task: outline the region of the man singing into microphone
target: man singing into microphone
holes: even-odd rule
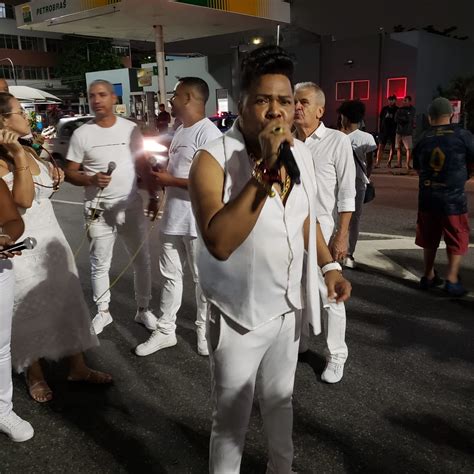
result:
[[[304,144],[291,136],[295,107],[292,84],[293,62],[285,51],[275,45],[254,50],[243,64],[241,75],[241,94],[239,106],[239,119],[227,134],[205,146],[198,152],[191,168],[189,189],[200,237],[198,267],[203,290],[210,304],[208,330],[211,365],[213,420],[210,447],[210,473],[238,474],[256,385],[269,449],[268,473],[290,474],[293,457],[292,428],[292,397],[301,325],[301,311],[304,306],[315,331],[320,331],[318,264],[322,271],[330,300],[346,301],[351,293],[350,284],[342,277],[340,264],[334,262],[316,220],[316,182],[311,154]],[[301,184],[289,174],[288,163],[280,161],[280,147],[288,141],[301,176]],[[305,273],[302,266],[307,250],[307,263]]]
[[[136,125],[129,121],[114,115],[113,108],[117,98],[112,84],[104,80],[96,80],[89,86],[89,103],[96,116],[73,133],[67,156],[66,179],[73,184],[85,187],[85,215],[90,245],[90,258],[93,295],[98,311],[93,320],[93,327],[97,335],[114,320],[109,311],[110,296],[109,285],[109,274],[114,246],[117,234],[121,236],[130,256],[134,255],[144,241],[145,243],[133,262],[135,294],[138,308],[134,319],[151,331],[156,330],[157,319],[147,307],[151,298],[151,274],[146,221],[144,217],[142,200],[137,190],[136,177],[137,169],[147,181],[148,166],[143,155],[143,139]],[[155,203],[151,200],[151,209]],[[80,171],[81,164],[84,172]]]

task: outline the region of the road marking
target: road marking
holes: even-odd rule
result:
[[[414,240],[415,237],[390,234],[375,233],[367,232],[360,232],[359,234],[360,236],[373,237],[373,238],[389,240],[394,239],[408,239],[412,238]]]
[[[78,205],[83,206],[83,202],[77,202],[62,200],[53,199],[52,201],[53,203],[57,203],[73,205]]]

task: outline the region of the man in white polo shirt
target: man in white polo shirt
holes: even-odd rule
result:
[[[93,320],[93,327],[97,335],[113,321],[109,308],[111,296],[109,274],[115,241],[119,234],[130,256],[136,255],[133,263],[135,295],[138,309],[134,320],[151,330],[156,329],[156,318],[148,308],[151,297],[151,271],[149,251],[147,239],[147,224],[144,216],[142,199],[137,190],[137,169],[141,174],[143,179],[149,181],[150,168],[145,161],[143,151],[143,138],[136,125],[132,122],[114,115],[113,108],[117,99],[112,84],[104,80],[96,80],[89,86],[89,102],[95,114],[95,118],[77,129],[72,136],[67,156],[66,177],[70,183],[85,187],[85,214],[89,243],[93,297],[98,311]],[[115,163],[115,169],[108,175],[111,163]]]
[[[195,258],[197,238],[196,227],[188,191],[188,175],[196,150],[221,135],[221,131],[205,116],[205,106],[209,96],[209,88],[204,80],[194,77],[184,77],[179,80],[170,102],[172,107],[171,112],[173,116],[181,120],[182,124],[175,133],[169,152],[169,162],[167,170],[162,170],[154,173],[156,184],[166,188],[166,202],[160,226],[160,248],[159,266],[164,282],[161,295],[157,327],[147,341],[136,347],[136,355],[145,356],[162,349],[176,345],[176,317],[182,301],[184,268],[189,264],[195,287],[197,312],[196,316],[197,350],[199,355],[208,356],[208,350],[205,332],[206,326],[207,303],[200,286]]]
[[[322,121],[325,105],[325,95],[319,86],[310,82],[295,85],[295,124],[297,131],[297,136],[311,151],[316,175],[318,220],[325,239],[327,241],[333,257],[337,261],[343,260],[346,256],[348,248],[349,225],[355,206],[355,166],[350,141],[346,135],[336,130],[326,128]],[[346,316],[344,303],[328,302],[325,285],[320,284],[320,290],[323,303],[323,317],[327,348],[327,365],[321,377],[326,383],[335,383],[340,381],[343,375],[343,368],[349,351],[345,342]],[[307,348],[307,328],[304,328],[301,347],[303,351]]]

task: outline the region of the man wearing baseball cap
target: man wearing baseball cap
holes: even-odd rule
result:
[[[416,244],[424,249],[424,274],[420,281],[420,289],[427,290],[441,285],[443,281],[438,275],[434,267],[437,250],[442,236],[445,240],[449,264],[444,287],[450,296],[463,296],[467,291],[463,286],[459,277],[459,272],[462,256],[467,253],[469,241],[469,225],[465,184],[469,177],[469,171],[474,163],[474,137],[470,132],[450,123],[453,111],[450,101],[438,96],[430,105],[428,111],[430,127],[422,136],[414,148],[414,166],[419,175],[419,199]]]

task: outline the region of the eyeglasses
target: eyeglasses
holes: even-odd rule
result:
[[[24,117],[24,118],[28,118],[28,112],[27,112],[24,110],[23,110],[19,112],[9,112],[1,114],[2,115],[20,115]]]

